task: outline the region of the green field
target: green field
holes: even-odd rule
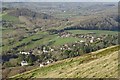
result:
[[[96,33],[96,35],[105,34],[107,34],[114,35],[119,33],[117,31],[113,31],[103,30],[67,30],[67,31],[72,33],[75,34],[83,34],[92,33]]]
[[[117,58],[118,54],[118,50],[120,47],[120,46],[114,46],[110,47],[96,51],[97,52],[92,52],[91,54],[87,54],[79,57],[67,59],[65,60],[59,61],[50,65],[46,66],[42,68],[33,69],[33,70],[26,72],[22,74],[18,74],[12,77],[13,78],[22,78],[20,77],[25,78],[69,78],[67,77],[72,78],[94,78],[92,77],[101,78],[117,78],[118,70],[118,60],[117,62],[118,56]]]
[[[3,46],[3,51],[7,51],[10,50],[11,48],[21,45],[21,44],[26,44],[29,43],[28,45],[25,45],[24,47],[19,48],[21,50],[21,48],[24,49],[26,46],[27,50],[31,49],[31,48],[33,48],[39,45],[39,44],[43,42],[41,41],[42,39],[45,39],[45,36],[47,39],[48,37],[46,37],[46,36],[49,36],[46,32],[39,32],[38,34],[34,34],[35,35],[29,36],[24,39],[22,41],[19,41],[19,42],[14,42],[14,44],[13,45],[5,45],[5,46]],[[31,41],[35,39],[38,39],[37,41]],[[53,38],[51,37],[51,38]],[[41,39],[41,38],[43,38]],[[40,39],[40,40],[39,40]],[[39,43],[38,43],[39,42]],[[36,44],[37,43],[37,44]]]
[[[66,44],[67,43],[74,43],[75,41],[79,41],[81,39],[72,37],[63,38],[59,37],[55,39],[55,43],[53,45],[57,46]]]
[[[3,46],[3,51],[7,51],[14,47],[18,46],[22,44],[26,44],[28,45],[26,45],[24,46],[19,48],[19,50],[24,50],[22,49],[28,50],[32,49],[40,45],[44,45],[47,44],[52,41],[56,41],[52,44],[51,45],[51,46],[55,46],[64,45],[66,43],[75,43],[73,42],[77,41],[81,39],[72,37],[62,38],[57,36],[59,35],[50,35],[46,32],[39,31],[39,32],[31,36],[26,37],[26,38],[21,41],[17,42],[13,42],[15,43],[12,45],[7,45]],[[3,33],[9,32],[8,33],[12,31],[10,30],[5,30]],[[4,42],[8,43],[7,42],[9,41],[5,39],[4,38]],[[35,41],[32,41],[36,39],[39,39]],[[26,43],[30,43],[28,44]]]
[[[15,22],[19,22],[19,18],[18,18],[14,16],[12,16],[8,14],[4,14],[3,16],[2,14],[2,20],[10,21]]]

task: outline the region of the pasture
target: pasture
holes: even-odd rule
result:
[[[118,34],[118,31],[114,31],[102,30],[67,30],[65,31],[70,32],[74,34],[81,34],[94,33],[97,35],[107,34],[111,35],[115,35]]]

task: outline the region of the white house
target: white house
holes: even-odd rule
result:
[[[44,54],[45,53],[49,52],[47,50],[43,50]]]
[[[47,48],[43,47],[43,51],[44,50]]]
[[[44,46],[43,48],[43,52],[46,53],[48,52]]]
[[[43,67],[45,65],[41,64],[40,63],[40,67]]]
[[[68,46],[68,50],[71,50],[70,46],[69,48]]]
[[[53,60],[51,59],[46,62],[48,64],[53,63]]]
[[[86,43],[84,44],[88,46],[88,44]]]
[[[73,46],[75,47],[75,43]]]
[[[101,40],[101,38],[96,38],[99,40]]]
[[[63,46],[68,47],[68,45],[66,44]]]
[[[51,52],[55,51],[53,50],[55,49],[51,49]]]
[[[93,39],[94,39],[93,35],[92,38]]]
[[[60,48],[60,50],[64,50],[66,48]]]
[[[27,52],[21,52],[20,50],[20,54],[30,55],[29,54],[31,53]]]
[[[24,66],[28,65],[27,61],[22,61],[21,64],[21,66]]]
[[[93,43],[95,41],[92,39],[91,38],[90,43]]]
[[[51,62],[49,60],[45,63],[50,64]]]
[[[86,41],[81,40],[80,42],[82,43]]]

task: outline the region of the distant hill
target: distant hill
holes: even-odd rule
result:
[[[102,30],[118,30],[119,29],[118,25],[119,21],[118,12],[116,11],[118,11],[116,7],[114,7],[110,9],[109,8],[101,10],[102,11],[98,11],[94,12],[93,10],[94,14],[81,16],[73,18],[70,19],[70,21],[74,23],[73,25],[69,26],[66,28],[64,29],[86,29],[86,30],[90,29],[94,30],[93,29],[97,30],[95,29]]]
[[[118,50],[120,47],[116,46],[111,46],[113,47],[110,47],[96,51],[97,52],[92,52],[92,53],[81,56],[80,57],[72,58],[61,61],[55,63],[44,67],[43,68],[39,68],[26,72],[25,73],[16,75],[11,78],[22,78],[20,77],[25,78],[69,78],[67,77],[72,78],[94,78],[92,77],[97,78],[117,78],[118,70]]]
[[[17,17],[21,16],[25,16],[29,17],[33,19],[37,18],[46,19],[52,19],[53,17],[49,15],[44,13],[40,13],[34,12],[28,9],[24,8],[20,8],[18,9],[19,8],[15,9],[8,13],[9,15]]]
[[[92,2],[94,3],[3,3],[3,7],[8,7],[6,8],[15,9],[9,13],[10,15],[15,16],[26,16],[30,18],[34,23],[32,24],[36,24],[36,25],[46,29],[52,29],[50,28],[59,29],[70,29],[68,30],[75,29],[84,29],[89,30],[87,29],[102,30],[118,30],[118,23],[119,21],[117,12],[118,14],[118,8],[117,3],[96,3]],[[43,20],[39,20],[42,19],[49,19],[50,21],[47,20],[47,22]],[[38,18],[38,20],[32,20],[35,19]],[[44,26],[43,23],[46,23]],[[32,5],[34,6],[31,6]]]

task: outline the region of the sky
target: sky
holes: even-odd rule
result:
[[[0,0],[0,1],[5,2],[119,2],[120,0]]]

